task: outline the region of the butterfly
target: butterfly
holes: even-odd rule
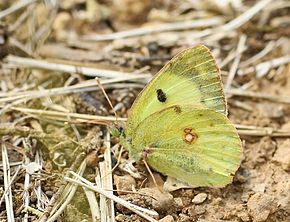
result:
[[[155,170],[165,175],[172,177],[193,187],[222,187],[231,182],[236,171],[240,164],[241,142],[236,130],[227,117],[227,107],[222,85],[220,73],[214,58],[207,47],[202,44],[182,51],[178,54],[161,69],[140,93],[130,109],[125,129],[117,126],[114,135],[118,134],[121,143],[129,152],[130,158],[136,161],[143,159]]]

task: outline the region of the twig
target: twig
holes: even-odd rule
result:
[[[265,47],[265,48],[258,53],[253,56],[247,60],[240,63],[239,68],[245,67],[249,66],[249,65],[254,63],[265,56],[266,55],[270,52],[275,48],[279,46],[284,42],[286,42],[282,40],[284,39],[280,39],[277,41],[270,41]]]
[[[281,57],[273,59],[272,60],[261,63],[255,66],[250,67],[243,70],[239,70],[238,73],[240,75],[244,75],[255,72],[256,70],[256,75],[259,79],[260,78],[264,76],[268,73],[270,69],[278,67],[285,64],[290,63],[290,56],[283,56],[285,57]]]
[[[14,4],[10,7],[0,12],[0,21],[3,18],[16,11],[33,3],[37,2],[39,0],[23,0]]]
[[[118,203],[135,213],[146,219],[151,222],[156,222],[158,221],[147,215],[147,214],[155,216],[158,216],[158,214],[154,211],[149,210],[135,205],[122,199],[117,196],[113,195],[110,193],[96,186],[93,186],[93,184],[81,177],[72,172],[71,173],[79,179],[81,180],[79,181],[75,180],[68,177],[64,177],[64,178],[66,181],[74,183],[87,188],[96,192],[108,198],[113,200],[114,202]]]
[[[27,100],[44,97],[56,95],[60,95],[64,94],[73,93],[83,92],[94,91],[98,90],[98,85],[96,81],[94,80],[88,80],[81,83],[75,85],[49,89],[45,89],[32,91],[25,91],[13,92],[1,93],[0,91],[0,97],[4,97],[0,99],[0,103],[7,102],[24,98],[28,99]],[[100,81],[102,85],[106,85],[125,81],[136,81],[144,79],[145,79],[147,83],[148,79],[152,77],[153,76],[145,74],[141,74],[137,76],[123,77],[111,79],[100,80]],[[129,84],[128,87],[133,87],[135,86]],[[143,86],[141,87],[144,87],[144,83]]]
[[[228,31],[236,29],[240,27],[247,22],[256,14],[261,10],[267,6],[267,5],[273,1],[270,0],[260,0],[262,1],[258,1],[254,6],[247,10],[242,14],[236,18],[224,25],[220,31],[221,33],[224,31]]]
[[[264,93],[255,92],[249,91],[244,91],[239,89],[235,89],[231,88],[227,93],[228,95],[241,96],[246,97],[250,97],[260,99],[264,99],[269,100],[273,102],[288,103],[290,103],[290,96],[281,96],[271,95]]]
[[[225,87],[225,91],[228,91],[231,87],[232,82],[237,71],[241,56],[243,50],[244,50],[247,37],[245,36],[247,35],[242,35],[239,40],[236,53],[235,56],[235,58],[231,67],[229,73]]]
[[[237,124],[235,124],[235,126],[238,130],[238,133],[243,136],[261,136],[280,137],[290,137],[290,131],[281,130],[277,130],[270,127],[264,127],[248,126]]]
[[[93,120],[98,121],[111,122],[116,120],[116,117],[91,115],[87,114],[71,113],[62,112],[58,111],[50,111],[33,109],[25,108],[14,107],[11,109],[26,113],[33,114],[34,114],[52,117],[64,117],[64,121],[68,121],[67,117],[77,120],[87,120],[91,121]],[[122,121],[126,120],[123,118],[118,118],[118,120]]]
[[[75,73],[84,75],[92,77],[116,78],[121,77],[133,77],[137,75],[138,77],[138,74],[129,73],[110,70],[99,69],[86,67],[76,66],[65,64],[54,63],[42,60],[33,59],[9,55],[6,59],[8,63],[18,66],[30,68],[36,68],[62,72],[71,73]]]
[[[228,33],[240,27],[250,20],[255,15],[261,10],[266,7],[270,2],[271,4],[271,0],[263,0],[259,1],[253,6],[242,14],[237,17],[224,25],[211,30],[211,32],[207,33],[205,31],[204,35],[201,35],[204,37],[210,35],[207,41],[211,41],[220,39],[227,35],[228,35]]]
[[[157,27],[149,27],[134,29],[127,31],[118,32],[110,34],[96,35],[85,36],[81,39],[85,40],[94,41],[98,41],[113,40],[126,38],[140,36],[156,33],[166,32],[173,31],[187,30],[197,28],[213,26],[221,25],[223,23],[223,19],[219,17],[214,17],[216,18],[205,19],[195,20],[189,21],[179,22],[168,24],[164,24],[160,25]]]

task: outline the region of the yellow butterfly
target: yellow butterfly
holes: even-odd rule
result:
[[[221,187],[231,182],[234,174],[240,164],[241,142],[236,130],[227,117],[227,108],[219,70],[208,48],[202,45],[188,49],[178,54],[160,70],[137,97],[130,111],[125,130],[124,132],[121,127],[117,128],[121,144],[128,149],[130,157],[136,161],[145,159],[150,166],[157,171],[181,181],[187,183],[193,187],[206,186]]]

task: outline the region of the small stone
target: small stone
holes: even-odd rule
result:
[[[117,192],[120,196],[121,195],[126,193],[121,191],[132,191],[132,188],[136,186],[136,182],[134,178],[132,176],[128,175],[120,176],[114,175],[114,182],[116,186]]]
[[[204,202],[207,198],[207,194],[205,193],[200,193],[198,194],[193,198],[192,203],[196,204],[200,204]]]
[[[288,155],[289,151],[290,143],[290,139],[288,139],[279,144],[278,143],[278,147],[275,153],[273,159],[272,157],[272,161],[278,165],[280,165],[285,171],[289,171],[290,169],[290,155]]]
[[[141,194],[146,195],[154,198],[150,198],[152,199],[152,208],[157,211],[160,212],[164,212],[168,210],[169,208],[174,206],[174,201],[173,197],[170,193],[164,192],[159,191],[157,188],[143,188],[139,190],[140,195]]]
[[[159,220],[159,222],[174,222],[174,218],[170,215],[167,215],[167,216]]]
[[[194,207],[196,215],[200,215],[206,213],[206,210],[204,206],[200,206],[199,205],[195,206],[195,209]]]
[[[52,197],[54,193],[53,191],[46,191],[45,193],[48,197]]]
[[[177,208],[182,209],[184,206],[182,199],[183,198],[178,197],[176,198],[174,198],[174,202],[175,202]]]
[[[247,204],[248,211],[254,222],[261,222],[266,221],[270,214],[275,212],[277,208],[277,204],[272,196],[265,194],[259,193],[257,193],[250,197]]]

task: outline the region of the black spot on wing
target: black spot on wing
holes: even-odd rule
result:
[[[156,94],[157,92],[157,97],[158,101],[163,102],[165,102],[167,99],[167,97],[165,93],[162,89],[157,89]]]

